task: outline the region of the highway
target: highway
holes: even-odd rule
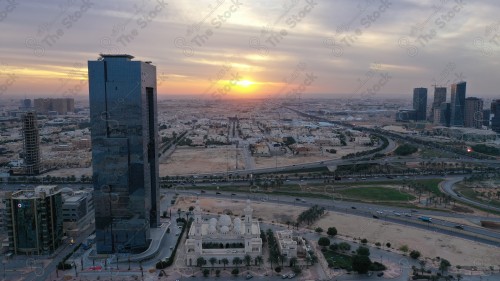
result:
[[[167,191],[188,195],[210,197],[214,198],[237,199],[241,200],[248,199],[272,203],[285,204],[295,206],[309,207],[314,204],[324,206],[327,210],[354,215],[371,218],[375,215],[381,220],[438,232],[471,240],[495,246],[500,246],[500,232],[480,227],[468,226],[463,226],[463,229],[456,229],[457,223],[433,218],[432,223],[424,223],[417,217],[424,216],[433,216],[482,219],[478,217],[448,213],[436,211],[422,210],[420,209],[416,212],[409,208],[393,207],[387,207],[379,205],[364,203],[342,201],[341,199],[333,199],[331,200],[314,198],[314,202],[309,198],[297,198],[286,196],[271,196],[261,193],[238,193],[220,192],[217,195],[215,191],[207,191],[201,194],[195,191],[178,191]],[[500,221],[498,218],[488,218],[488,220]],[[411,215],[406,217],[405,213]]]

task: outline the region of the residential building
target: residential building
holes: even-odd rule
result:
[[[88,67],[91,123],[92,163],[93,170],[97,252],[100,254],[122,252],[127,253],[143,251],[147,249],[150,237],[150,228],[157,228],[159,223],[159,199],[158,140],[156,67],[149,62],[133,61],[132,55],[103,55],[96,61],[88,61]]]
[[[74,102],[74,98],[38,98],[34,100],[34,107],[37,112],[41,114],[49,114],[49,112],[56,112],[60,115],[65,115],[69,112],[75,112]]]
[[[475,97],[469,97],[465,99],[465,114],[464,127],[475,128],[480,129],[482,128],[483,118],[483,100]]]
[[[39,131],[37,123],[37,117],[35,112],[28,112],[22,116],[23,146],[24,173],[28,175],[35,175],[39,174],[41,170],[40,159],[40,146]]]

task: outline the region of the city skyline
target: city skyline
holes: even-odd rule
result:
[[[66,1],[45,3],[21,3],[2,18],[2,25],[8,28],[0,59],[0,97],[41,97],[45,96],[85,98],[87,89],[85,61],[99,53],[133,53],[141,60],[154,62],[158,69],[158,93],[160,98],[193,96],[206,99],[225,98],[255,98],[283,96],[290,92],[304,97],[356,97],[361,98],[398,97],[409,95],[414,87],[447,86],[462,80],[469,81],[468,90],[473,96],[492,98],[497,94],[494,76],[477,73],[494,73],[499,64],[493,59],[500,43],[498,9],[493,1],[482,1],[473,5],[462,1],[448,1],[444,3],[408,1],[339,1],[332,3],[325,1],[290,1],[262,2],[221,1],[145,2],[135,4],[131,1],[102,3]],[[192,10],[194,4],[200,9]]]

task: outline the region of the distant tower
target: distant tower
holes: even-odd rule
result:
[[[482,128],[483,118],[483,100],[475,97],[470,97],[465,99],[465,115],[464,126],[467,127],[474,128],[478,128],[478,129]]]
[[[459,82],[451,85],[451,103],[450,124],[451,126],[460,127],[464,127],[465,109],[466,83],[467,82]]]
[[[415,121],[425,121],[427,118],[426,112],[427,106],[427,88],[416,88],[414,89],[413,98],[413,108],[415,111]]]
[[[40,152],[39,145],[40,145],[36,114],[35,112],[27,112],[22,118],[23,143],[24,153],[24,160],[25,174],[32,175],[36,175],[40,173]]]
[[[496,99],[498,100],[493,100],[491,103],[491,108],[490,112],[491,120],[491,129],[497,133],[500,133],[500,99]]]
[[[440,119],[438,118],[434,118],[433,114],[437,108],[439,110],[442,103],[446,102],[447,88],[445,87],[437,87],[437,85],[433,85],[435,86],[434,91],[434,98],[431,110],[431,120]]]

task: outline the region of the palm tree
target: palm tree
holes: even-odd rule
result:
[[[242,260],[238,257],[233,258],[233,262],[232,260],[233,265],[237,265],[235,266],[238,267],[238,265],[242,263]]]
[[[210,262],[212,266],[212,271],[214,269],[214,265],[217,261],[218,260],[214,257],[212,257],[209,259],[209,263]]]
[[[250,267],[251,259],[252,261],[250,254],[249,256],[248,254],[244,256],[244,260],[248,269],[249,265]]]
[[[260,266],[263,262],[263,257],[261,256],[257,256],[255,259],[255,261],[256,265]]]
[[[197,258],[197,266],[201,268],[202,266],[206,264],[206,260],[202,257],[198,257],[200,258]]]
[[[227,258],[223,258],[222,261],[222,262],[224,266],[224,270],[225,270],[225,266],[229,263],[229,260]]]

